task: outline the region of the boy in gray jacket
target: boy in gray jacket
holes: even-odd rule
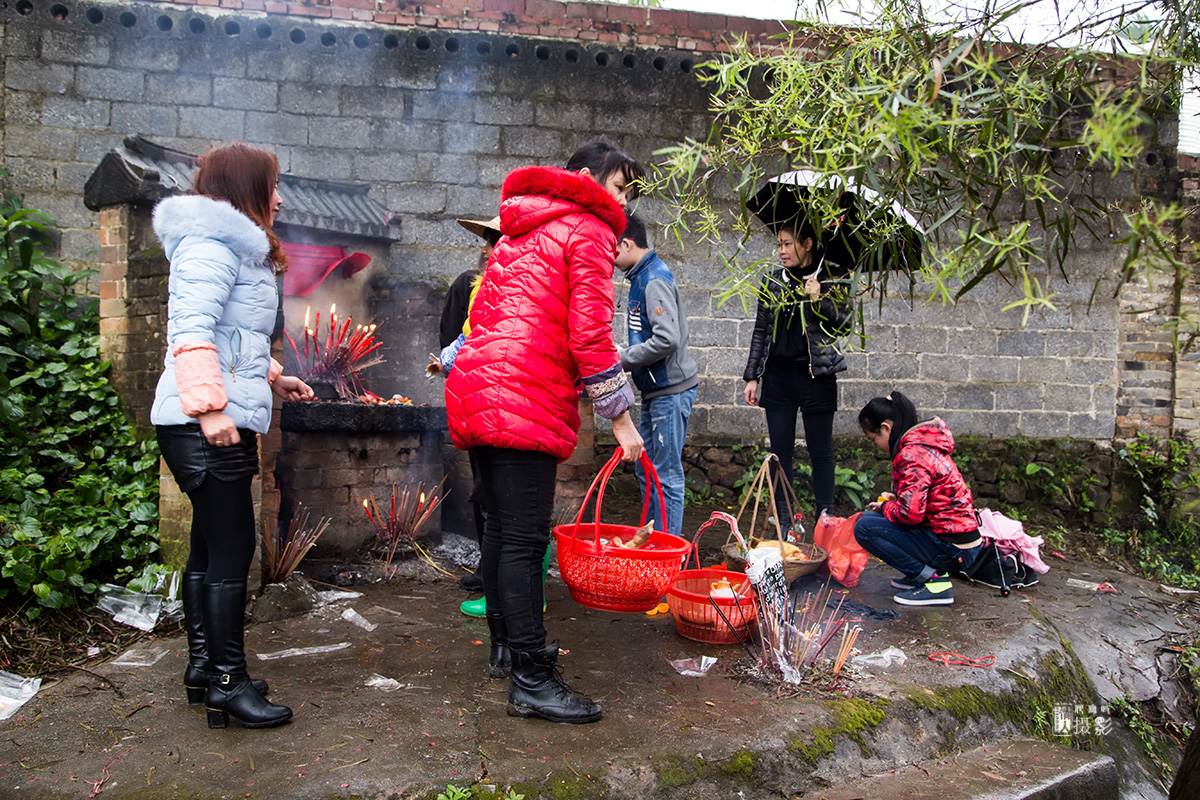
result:
[[[637,216],[629,214],[625,230],[617,242],[616,265],[630,282],[627,321],[629,347],[621,353],[622,368],[630,372],[642,399],[639,427],[647,454],[660,479],[666,504],[667,527],[662,526],[656,500],[650,504],[656,529],[681,536],[685,478],[682,463],[682,452],[688,423],[699,385],[697,364],[687,353],[688,325],[671,271],[649,247],[645,226]],[[646,478],[639,467],[638,473],[644,487]]]

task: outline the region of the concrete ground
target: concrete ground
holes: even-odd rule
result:
[[[1053,570],[1035,587],[1002,599],[993,589],[957,583],[951,607],[902,608],[890,602],[890,571],[875,561],[848,595],[862,615],[856,649],[867,654],[897,646],[908,662],[885,669],[849,669],[834,686],[826,673],[801,687],[755,683],[744,676],[750,662],[741,647],[702,645],[677,636],[671,617],[597,612],[574,603],[560,579],[548,581],[547,629],[561,641],[566,680],[602,703],[603,721],[576,727],[510,717],[505,712],[507,682],[488,679],[486,624],[457,612],[464,593],[452,579],[355,586],[361,597],[333,602],[305,615],[248,626],[247,647],[252,674],[270,681],[270,698],[294,708],[294,721],[275,730],[207,729],[203,707],[188,707],[181,682],[186,657],[183,636],[151,636],[134,650],[162,656],[150,666],[93,665],[43,689],[15,717],[0,723],[0,798],[434,798],[448,786],[475,788],[474,797],[523,793],[526,798],[793,798],[824,790],[824,797],[960,797],[969,777],[997,797],[1073,796],[1031,793],[1030,759],[977,756],[955,768],[953,754],[982,747],[1001,751],[1037,728],[1056,741],[1088,745],[1090,753],[1037,742],[1047,758],[1113,786],[1123,798],[1165,798],[1163,782],[1140,756],[1136,739],[1120,721],[1105,726],[1106,702],[1125,694],[1178,714],[1188,714],[1187,695],[1173,678],[1171,642],[1196,624],[1200,603],[1114,571],[1051,558]],[[719,660],[705,677],[683,677],[667,662],[706,654]],[[995,662],[982,668],[931,661],[939,651]],[[1069,580],[1112,583],[1118,593],[1100,593],[1067,584]],[[327,653],[263,659],[291,648],[319,646]],[[369,631],[342,618],[349,607],[375,627]],[[895,619],[872,619],[871,609],[898,611]],[[801,589],[821,586],[814,576]],[[903,794],[895,776],[909,781]]]

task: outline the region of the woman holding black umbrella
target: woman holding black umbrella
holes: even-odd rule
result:
[[[835,486],[832,435],[837,402],[837,374],[848,367],[836,340],[844,334],[851,316],[849,296],[842,284],[830,281],[830,265],[811,225],[803,218],[794,217],[786,222],[774,224],[780,268],[768,276],[761,289],[744,378],[746,404],[762,406],[766,414],[771,453],[775,454],[790,486],[794,481],[793,456],[795,447],[797,414],[802,420],[812,468],[812,483],[816,515],[833,510]],[[783,527],[786,500],[778,498],[777,517]]]

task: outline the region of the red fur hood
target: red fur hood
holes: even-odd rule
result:
[[[501,218],[501,230],[506,236],[517,237],[552,219],[572,213],[589,213],[601,220],[619,237],[625,226],[625,212],[618,202],[601,186],[589,177],[555,167],[532,166],[518,169],[509,174],[502,187]]]

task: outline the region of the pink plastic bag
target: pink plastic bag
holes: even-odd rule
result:
[[[856,586],[870,556],[858,543],[853,534],[854,526],[861,514],[856,514],[848,518],[834,517],[826,514],[821,516],[814,527],[814,540],[816,545],[824,549],[828,553],[827,566],[832,577],[849,589]]]

